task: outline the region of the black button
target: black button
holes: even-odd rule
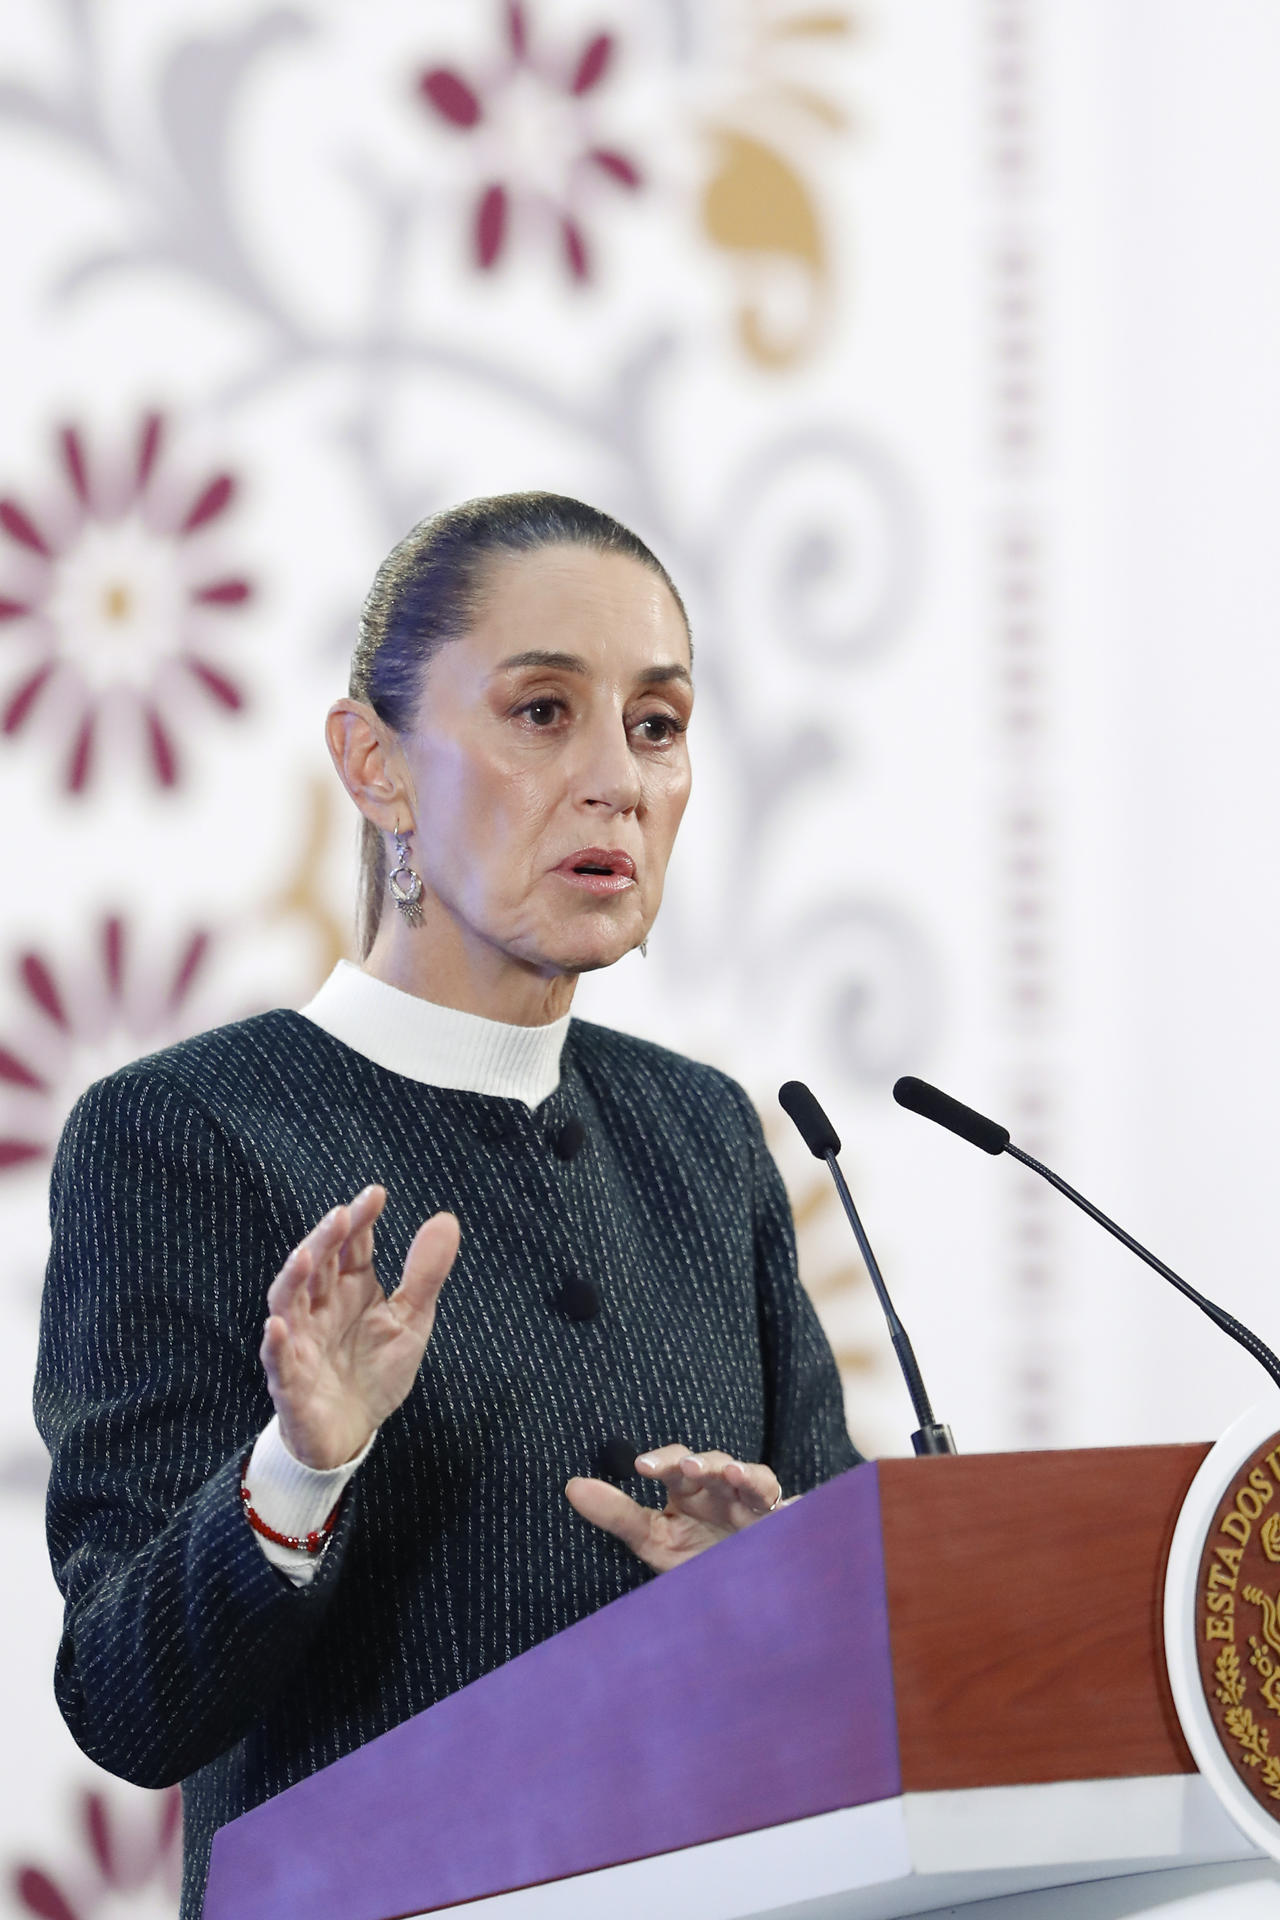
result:
[[[573,1159],[586,1142],[586,1130],[577,1118],[570,1118],[553,1137],[551,1143],[558,1157],[566,1162]]]
[[[558,1297],[558,1303],[564,1312],[574,1321],[587,1321],[597,1316],[602,1305],[599,1291],[592,1282],[572,1272],[563,1282]]]
[[[639,1449],[631,1438],[622,1434],[612,1434],[605,1440],[597,1457],[597,1476],[611,1479],[623,1479],[635,1473],[635,1462]]]

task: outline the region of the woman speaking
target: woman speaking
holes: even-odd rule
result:
[[[833,1359],[797,1278],[787,1199],[746,1095],[719,1072],[568,1015],[578,974],[611,964],[647,939],[689,788],[690,642],[680,596],[649,548],[606,515],[558,495],[529,494],[474,501],[417,526],[380,568],[362,617],[349,691],[327,718],[336,771],[362,816],[361,964],[341,964],[303,1012],[275,1011],[200,1036],[129,1066],[89,1090],[70,1117],[56,1160],[35,1414],[52,1455],[47,1532],[66,1611],[55,1689],[70,1730],[92,1760],[144,1786],[184,1783],[184,1920],[196,1920],[217,1826],[854,1462]]]

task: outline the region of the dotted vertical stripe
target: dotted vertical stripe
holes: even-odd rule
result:
[[[995,830],[998,1024],[1005,1071],[1000,1110],[1017,1142],[1038,1157],[1052,1158],[1055,1117],[1050,1042],[1055,1005],[1051,957],[1052,841],[1045,770],[1051,701],[1044,480],[1044,239],[1040,216],[1041,156],[1037,150],[1038,0],[986,0],[983,48],[985,174],[989,209],[988,322],[989,511],[988,567],[994,730],[998,777]],[[1054,1356],[1047,1329],[1054,1284],[1054,1195],[1038,1181],[1014,1178],[1005,1187],[1003,1240],[1010,1298],[1010,1419],[1015,1444],[1049,1445],[1056,1430]]]

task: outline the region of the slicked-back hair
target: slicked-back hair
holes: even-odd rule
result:
[[[668,588],[688,630],[688,618],[681,596],[666,569],[640,537],[602,511],[570,497],[539,491],[480,497],[442,511],[420,522],[397,544],[378,569],[362,611],[349,679],[349,696],[368,703],[384,724],[400,735],[411,730],[421,697],[427,668],[440,646],[467,634],[479,612],[490,568],[496,559],[567,546],[623,555],[650,569]],[[385,898],[387,873],[382,833],[366,818],[362,823],[357,935],[360,958],[367,956],[377,935]]]

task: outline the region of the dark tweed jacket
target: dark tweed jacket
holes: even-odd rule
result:
[[[571,1022],[558,1090],[533,1113],[518,1102],[431,1088],[378,1067],[296,1014],[280,1011],[215,1031],[130,1066],[89,1090],[69,1119],[54,1167],[52,1237],[34,1408],[52,1457],[47,1538],[67,1611],[54,1684],[62,1713],[81,1748],[104,1768],[146,1786],[184,1782],[184,1920],[198,1914],[215,1828],[641,1583],[648,1575],[621,1545],[574,1516],[561,1491],[568,1475],[595,1471],[602,1442],[621,1433],[645,1448],[675,1440],[771,1463],[788,1494],[805,1490],[854,1464],[834,1361],[796,1276],[789,1207],[747,1096],[717,1071],[606,1029]],[[419,1221],[443,1206],[460,1215],[463,1241],[419,1379],[348,1489],[338,1527],[311,1586],[297,1589],[267,1563],[239,1508],[239,1466],[272,1411],[258,1360],[266,1288],[290,1249],[330,1207],[376,1179],[389,1189],[377,1250],[382,1277],[393,1282]],[[599,1287],[599,1316],[575,1321],[559,1301],[573,1272]],[[568,1160],[555,1150],[571,1117],[585,1129],[585,1144]]]

